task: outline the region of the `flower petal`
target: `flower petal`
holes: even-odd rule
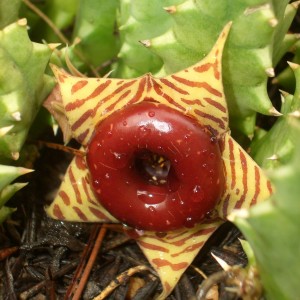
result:
[[[126,105],[136,104],[142,101],[155,101],[167,105],[184,113],[189,114],[197,118],[201,124],[212,129],[217,136],[228,130],[228,112],[223,89],[221,71],[221,62],[223,49],[230,27],[230,22],[224,29],[215,45],[209,54],[200,62],[182,71],[164,78],[158,79],[149,74],[143,76],[135,79],[88,78],[77,77],[71,76],[63,70],[52,65],[52,69],[57,80],[60,90],[65,113],[71,126],[73,137],[78,140],[81,144],[86,145],[90,139],[97,124],[103,119],[112,113]]]
[[[94,195],[89,182],[89,174],[84,157],[76,156],[73,160],[68,168],[63,181],[59,189],[57,196],[50,206],[46,208],[47,214],[51,217],[56,219],[68,221],[89,222],[118,222],[115,218],[110,215],[99,203]]]
[[[253,205],[266,199],[271,195],[272,191],[271,183],[270,182],[265,175],[262,170],[254,161],[227,132],[224,137],[224,142],[222,156],[225,168],[226,190],[220,203],[217,208],[219,216],[224,219],[235,209],[248,208]]]
[[[210,128],[215,134],[218,137],[228,130],[228,112],[227,105],[223,89],[222,78],[222,55],[224,46],[232,23],[228,23],[224,28],[213,48],[205,58],[196,64],[184,70],[166,77],[155,81],[161,85],[161,93],[166,100],[160,98],[160,102],[168,105],[169,98],[174,100],[174,104],[169,103],[173,108],[181,110],[185,113],[193,116],[198,119],[199,123]]]
[[[183,273],[190,265],[195,257],[199,252],[204,244],[213,233],[224,221],[215,220],[201,224],[200,224],[191,229],[185,228],[176,231],[165,233],[165,236],[162,237],[158,234],[154,232],[147,232],[138,238],[137,242],[146,257],[152,266],[157,272],[160,278],[163,288],[163,293],[156,299],[165,299],[170,294]]]

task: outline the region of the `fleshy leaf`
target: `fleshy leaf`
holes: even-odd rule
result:
[[[274,60],[278,59],[281,46],[281,41],[292,18],[284,18],[284,12],[288,4],[288,0],[267,1],[263,0],[255,1],[242,1],[233,4],[230,0],[221,2],[199,1],[188,0],[183,3],[169,9],[170,15],[174,20],[173,25],[165,34],[150,40],[146,44],[149,49],[161,57],[164,63],[164,71],[168,74],[187,67],[193,64],[205,55],[209,50],[220,30],[228,21],[233,21],[232,30],[224,52],[224,85],[231,118],[231,129],[250,135],[254,132],[256,112],[267,114],[273,114],[273,109],[266,90],[268,76],[274,76],[274,70],[272,53],[273,49],[278,51]]]
[[[17,167],[2,165],[0,165],[0,192],[4,188],[19,176],[24,175],[32,171],[33,170],[26,169],[21,167]]]
[[[256,161],[265,168],[275,168],[288,161],[289,161],[293,151],[293,144],[291,140],[291,127],[289,123],[289,115],[297,116],[300,111],[300,66],[295,64],[290,64],[296,79],[296,87],[294,96],[287,93],[282,93],[282,106],[281,111],[282,115],[278,119],[271,129],[261,138],[256,139],[251,146],[251,153]]]
[[[22,175],[24,175],[32,171],[33,170],[26,169],[21,167],[17,167],[2,165],[0,165],[0,225],[13,211],[14,213],[15,209],[4,206],[9,199],[19,190],[25,186],[26,186],[26,183],[19,183],[9,184],[17,178]]]
[[[22,19],[17,22],[10,25],[0,31],[0,62],[1,66],[0,75],[0,129],[9,128],[11,129],[0,137],[0,154],[18,160],[19,152],[27,136],[28,131],[42,101],[50,91],[54,83],[52,78],[43,74],[52,51],[47,45],[32,43],[29,38],[26,27],[26,20]]]
[[[10,24],[16,21],[17,22],[19,9],[21,5],[21,0],[12,0],[8,1],[0,1],[0,29],[1,29]]]
[[[299,38],[300,37],[295,34],[291,34],[287,33],[292,22],[297,12],[297,10],[300,4],[299,2],[293,2],[286,6],[285,12],[283,17],[282,22],[277,28],[277,29],[275,33],[273,44],[274,42],[273,62],[275,66],[283,56],[296,42]]]
[[[66,50],[70,56],[71,61],[75,63],[75,65],[79,67],[85,62],[85,67],[81,69],[86,69],[86,65],[96,69],[102,64],[116,57],[120,47],[119,42],[119,36],[115,31],[115,27],[118,4],[119,4],[117,0],[112,0],[108,1],[104,0],[92,0],[88,1],[80,1],[79,4],[73,34],[73,44]]]
[[[118,60],[116,64],[116,70],[113,75],[122,78],[133,78],[149,72],[156,73],[160,70],[163,64],[162,60],[143,46],[144,40],[148,40],[162,34],[169,29],[173,22],[173,21],[169,14],[163,8],[172,5],[177,5],[183,2],[185,0],[160,0],[144,1],[120,0],[120,10],[118,24],[122,46],[118,55]]]
[[[62,1],[58,0],[53,0],[49,1],[45,1],[44,5],[40,5],[39,7],[55,25],[57,29],[61,30],[65,30],[69,27],[73,25],[74,20],[78,11],[79,4],[80,0],[66,0]],[[61,41],[57,36],[53,29],[41,23],[45,20],[39,19],[37,23],[32,25],[32,29],[31,36],[34,36],[34,40],[40,40],[42,39],[52,43],[61,42]]]
[[[293,159],[287,164],[269,173],[270,177],[274,184],[275,188],[275,194],[271,199],[252,208],[247,214],[243,213],[243,215],[236,213],[231,217],[235,223],[242,231],[251,245],[255,254],[258,267],[260,274],[266,293],[267,298],[277,300],[281,300],[298,299],[300,292],[299,284],[300,272],[300,267],[297,253],[300,253],[300,239],[299,241],[300,230],[299,213],[300,209],[299,200],[300,188],[299,184],[300,172],[299,164],[300,154],[300,145],[299,141],[300,129],[299,120],[293,126],[293,135],[292,140],[295,150]]]
[[[2,191],[1,189],[0,196],[0,207],[2,207],[14,194],[22,188],[26,186],[28,184],[26,183],[16,183],[6,186]]]

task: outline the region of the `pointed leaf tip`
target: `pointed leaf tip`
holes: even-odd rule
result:
[[[280,91],[282,98],[283,96],[282,102],[286,101],[283,99],[291,94],[289,94],[289,93],[281,89],[279,89],[279,93]]]
[[[22,120],[21,116],[21,112],[19,111],[17,111],[11,114],[11,115],[14,120],[19,122],[20,121]]]
[[[296,2],[292,2],[290,5],[294,7],[295,9],[299,9],[298,8],[300,5],[300,1],[294,1]]]
[[[14,126],[15,125],[10,125],[12,126],[8,126],[0,128],[0,137],[1,137],[7,134]]]
[[[177,12],[177,10],[176,6],[171,6],[167,7],[164,7],[163,9],[170,14],[173,14]]]
[[[51,44],[47,44],[51,51],[52,50],[53,51],[54,50],[62,44],[60,43],[49,43]]]
[[[265,71],[267,75],[267,76],[273,78],[271,77],[275,77],[275,72],[274,68],[270,67],[272,68],[267,68]]]
[[[270,160],[278,160],[279,156],[278,158],[278,155],[274,154],[273,155],[265,159]]]
[[[269,21],[270,26],[273,28],[277,26],[279,22],[277,18],[271,18]]]
[[[149,48],[151,45],[151,41],[149,40],[140,40],[139,42],[144,46],[147,48]]]
[[[232,267],[224,261],[224,260],[213,253],[211,253],[212,257],[217,261],[224,271],[227,271]]]
[[[294,71],[298,69],[300,65],[296,64],[297,63],[289,62],[290,61],[287,62],[293,71]]]
[[[280,111],[277,111],[275,107],[271,107],[268,112],[270,112],[268,113],[272,116],[278,116],[276,117],[282,116],[282,113],[278,112]]]
[[[18,152],[11,152],[11,158],[14,160],[18,160],[19,159],[20,153]]]
[[[300,118],[300,111],[299,110],[295,110],[297,111],[294,111],[288,114],[290,116],[296,118]]]
[[[24,175],[35,171],[36,170],[21,167],[20,166],[19,171],[20,175]]]
[[[21,18],[23,19],[19,19],[17,22],[18,25],[21,26],[27,26],[27,19],[25,18]]]

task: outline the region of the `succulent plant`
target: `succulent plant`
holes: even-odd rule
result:
[[[230,1],[224,1],[212,2],[187,0],[189,1],[173,1],[168,8],[164,2],[165,12],[164,16],[160,6],[160,13],[155,13],[145,5],[145,10],[139,9],[143,4],[137,1],[120,1],[127,4],[125,10],[132,12],[130,17],[121,23],[121,30],[120,35],[124,34],[124,42],[121,49],[121,59],[117,69],[117,75],[124,78],[128,76],[128,66],[136,72],[131,71],[129,75],[140,75],[146,71],[148,62],[148,71],[153,71],[154,65],[158,70],[159,64],[153,64],[153,58],[149,61],[145,59],[142,64],[143,69],[139,71],[132,62],[138,63],[136,57],[144,57],[145,50],[138,45],[138,38],[152,52],[158,55],[162,61],[160,70],[158,71],[160,75],[172,73],[189,66],[197,62],[208,53],[222,27],[229,21],[233,22],[232,28],[229,39],[224,51],[224,85],[226,97],[228,101],[231,124],[231,128],[250,136],[254,134],[255,118],[257,112],[270,115],[278,115],[267,95],[267,78],[274,76],[274,63],[277,63],[287,46],[287,41],[286,33],[296,11],[297,5],[289,4],[287,0],[283,1],[241,1],[234,4]],[[164,29],[166,31],[158,37],[158,32],[154,32],[156,27],[152,26],[148,38],[146,31],[141,30],[149,23],[149,14],[157,18],[161,14],[162,21],[155,23],[160,25],[158,30]],[[295,38],[290,40],[289,46],[297,40]],[[127,67],[122,73],[123,65]],[[151,8],[155,7],[154,3]]]
[[[0,225],[12,212],[16,211],[14,210],[16,209],[5,206],[6,202],[19,190],[24,187],[28,183],[17,183],[9,184],[13,181],[18,177],[27,173],[31,172],[31,170],[19,167],[0,165]]]
[[[9,159],[18,160],[21,149],[24,143],[31,125],[45,96],[49,93],[53,86],[53,79],[49,76],[43,75],[52,51],[50,46],[40,44],[32,43],[29,38],[27,32],[27,23],[25,19],[22,19],[5,27],[0,33],[0,60],[1,64],[0,79],[0,160],[3,163],[9,163]],[[0,202],[1,212],[0,223],[14,210],[7,207],[3,206],[10,197],[18,190],[24,186],[23,182],[7,185],[12,181],[19,176],[31,171],[26,169],[9,166],[1,165],[0,170],[1,174],[0,183]]]
[[[76,157],[69,167],[56,198],[47,211],[50,216],[62,220],[77,221],[120,222],[145,232],[135,239],[138,244],[160,277],[163,287],[163,292],[159,299],[164,299],[173,289],[180,277],[209,237],[233,209],[246,208],[265,199],[270,195],[272,188],[262,171],[230,136],[228,132],[228,123],[227,106],[223,91],[221,62],[223,49],[231,23],[225,26],[216,44],[206,58],[193,66],[171,75],[160,78],[156,78],[149,74],[135,79],[85,78],[71,76],[63,70],[52,67],[58,82],[61,98],[52,102],[52,96],[47,101],[46,105],[54,110],[60,100],[60,112],[64,112],[73,137],[82,144],[86,157]],[[169,159],[175,175],[170,172],[165,177],[172,182],[175,177],[179,184],[174,190],[162,184],[158,186],[143,177],[135,165],[136,159],[140,159],[135,153],[142,150],[149,150],[152,154]],[[194,133],[190,129],[193,125],[182,125],[193,120],[206,131],[206,139],[199,134],[199,128],[193,144],[204,143],[193,151],[188,148],[176,133],[177,127],[187,139],[192,139]],[[190,167],[184,166],[182,154],[194,152]],[[171,122],[165,106],[174,110],[173,115],[178,116]],[[213,140],[220,146],[220,153],[212,146]],[[119,129],[119,123],[126,127],[131,126],[128,131]],[[116,205],[118,200],[126,202],[126,207]],[[153,130],[158,126],[170,127],[170,129]],[[188,176],[188,169],[193,173],[194,180]],[[163,237],[157,235],[157,231],[165,231]],[[143,200],[138,193],[148,194]],[[127,137],[131,133],[135,135],[135,139]],[[143,165],[143,173],[148,172]],[[224,165],[224,173],[220,167]],[[215,186],[208,189],[209,184]],[[140,207],[139,213],[135,207]]]
[[[282,92],[281,98],[282,102],[281,112],[282,114],[273,126],[267,133],[263,133],[261,137],[255,138],[251,145],[251,152],[256,161],[266,169],[278,167],[288,162],[291,158],[294,148],[294,142],[291,138],[291,132],[292,130],[290,122],[291,116],[297,117],[299,114],[300,104],[298,99],[300,74],[298,69],[298,65],[290,63],[290,68],[295,75],[297,83],[294,96],[286,92]]]
[[[299,233],[296,208],[297,182],[299,175],[296,161],[299,146],[294,136],[299,134],[298,125],[291,126],[290,119],[299,118],[299,69],[295,64],[291,65],[295,75],[297,84],[295,96],[282,92],[282,116],[273,106],[267,93],[267,79],[274,76],[274,68],[286,52],[296,44],[296,63],[299,55],[298,35],[287,33],[299,3],[286,0],[250,0],[238,1],[168,0],[139,1],[69,0],[64,2],[47,0],[37,3],[37,7],[27,0],[16,0],[0,2],[0,27],[4,28],[0,33],[1,72],[0,79],[0,161],[9,158],[17,159],[33,120],[41,104],[53,86],[54,78],[44,74],[53,47],[30,42],[44,40],[48,43],[60,41],[64,43],[51,57],[52,62],[60,66],[68,66],[75,76],[53,67],[58,84],[46,104],[58,119],[67,142],[71,134],[83,145],[82,152],[88,147],[99,122],[106,119],[125,106],[145,100],[139,93],[148,81],[149,95],[159,97],[159,103],[182,114],[191,114],[198,122],[207,126],[209,133],[221,143],[220,150],[227,174],[225,191],[211,218],[185,231],[165,232],[166,236],[158,235],[152,230],[136,238],[137,242],[150,262],[160,275],[164,291],[161,297],[168,295],[181,275],[208,238],[235,207],[245,215],[237,214],[232,217],[248,238],[256,256],[259,270],[266,290],[271,299],[294,299],[298,294],[296,281],[288,279],[299,272],[295,261],[283,247]],[[47,211],[54,217],[67,220],[119,222],[100,203],[94,193],[85,157],[76,156],[69,168],[56,199]],[[3,205],[23,184],[11,184],[12,180],[27,172],[24,168],[0,165],[0,222],[14,210]],[[277,190],[272,198],[248,212],[248,207],[268,198],[271,192],[271,186],[261,169],[233,139],[229,134],[227,104],[230,116],[230,127],[235,138],[255,136],[251,144],[250,153],[262,167],[274,169],[278,168],[282,173],[275,171],[270,176]],[[206,97],[205,93],[211,88],[201,86],[201,100],[197,105],[198,93],[191,92],[191,81],[199,83],[199,79],[194,78],[192,67],[195,63],[206,77],[200,77],[201,84],[207,84],[222,96]],[[269,132],[259,128],[254,131],[256,113],[279,116],[278,120]],[[291,91],[294,83],[290,69],[277,78]],[[214,44],[223,28],[230,21],[232,25],[225,47],[221,38],[213,49]],[[85,78],[80,72],[98,77],[111,71],[111,77],[122,79],[100,78]],[[21,17],[27,16],[30,28],[29,39],[24,18],[12,24],[18,17],[18,10]],[[128,96],[135,89],[139,97],[130,102]],[[106,99],[102,103],[95,95],[108,92]],[[286,265],[291,262],[293,275],[287,272]],[[79,99],[83,100],[83,109],[76,109]],[[217,74],[222,74],[219,81],[212,80]],[[291,161],[293,154],[295,159],[286,167],[280,167]],[[294,249],[299,249],[298,241],[294,241]],[[188,93],[197,96],[193,98],[185,98]],[[283,235],[287,238],[283,245],[280,240]],[[273,235],[274,227],[280,239]],[[44,26],[45,19],[51,27]],[[51,108],[51,101],[57,102]],[[82,185],[75,185],[77,179]],[[156,92],[150,94],[151,87]]]
[[[50,46],[40,44],[32,43],[29,38],[27,32],[27,21],[23,19],[6,27],[1,31],[0,36],[1,66],[2,64],[0,80],[2,88],[1,90],[0,101],[1,108],[0,113],[0,128],[1,132],[0,143],[0,155],[17,160],[22,146],[27,136],[28,131],[38,111],[39,107],[46,96],[53,87],[53,80],[50,76],[44,75],[44,72],[52,52]]]
[[[294,237],[300,234],[300,227],[298,214],[299,210],[299,178],[300,174],[299,165],[300,145],[299,141],[300,127],[299,119],[300,79],[300,66],[292,63],[291,67],[295,74],[296,80],[296,88],[294,96],[288,94],[284,94],[283,99],[284,100],[282,112],[283,114],[269,132],[262,137],[253,147],[255,148],[255,154],[259,161],[267,167],[271,169],[268,173],[275,187],[275,193],[269,200],[252,208],[246,213],[237,212],[230,217],[239,227],[243,231],[254,251],[263,284],[269,299],[294,299],[298,297],[299,293],[298,279],[300,275],[296,252],[297,254],[300,249],[300,245],[299,240]]]

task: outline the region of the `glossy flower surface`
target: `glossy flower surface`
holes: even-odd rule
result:
[[[193,260],[207,240],[220,225],[225,222],[227,216],[235,209],[248,208],[253,205],[268,198],[272,191],[270,183],[260,168],[238,144],[230,136],[228,124],[228,112],[222,82],[222,52],[230,28],[230,24],[224,28],[211,52],[201,61],[195,65],[179,72],[162,78],[156,78],[149,74],[133,79],[89,78],[75,77],[56,67],[52,67],[59,86],[59,102],[72,137],[82,144],[84,150],[88,147],[97,126],[101,121],[125,107],[152,99],[156,102],[162,104],[194,118],[203,126],[207,128],[212,132],[219,143],[225,174],[225,189],[215,208],[204,221],[191,228],[184,227],[178,230],[165,232],[163,236],[153,231],[146,231],[135,239],[150,263],[159,275],[163,286],[163,292],[160,298],[164,299],[172,290],[183,273]],[[56,198],[47,209],[48,214],[54,218],[67,221],[96,222],[120,222],[109,213],[97,200],[92,187],[89,171],[85,157],[75,156],[67,171]],[[52,109],[59,104],[53,102]]]

